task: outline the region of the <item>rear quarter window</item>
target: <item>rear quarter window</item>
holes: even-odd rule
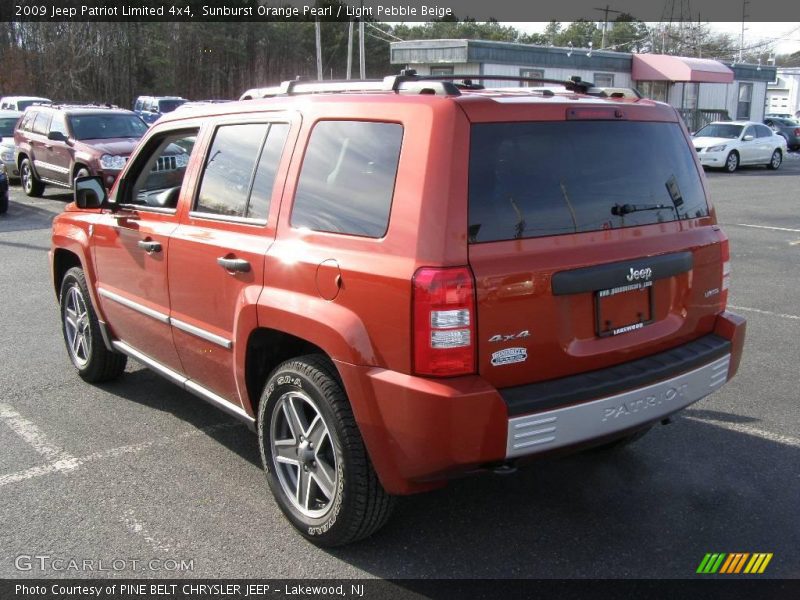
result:
[[[308,145],[299,179],[291,220],[292,227],[375,238],[383,237],[387,230],[404,128],[396,123],[349,121],[321,121],[314,127]]]
[[[558,122],[477,124],[472,127],[469,179],[469,238],[472,243],[558,235],[635,226],[708,216],[708,207],[692,152],[678,124],[606,121],[565,121]]]

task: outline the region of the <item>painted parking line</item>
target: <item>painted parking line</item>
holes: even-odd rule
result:
[[[796,448],[800,448],[800,439],[796,437],[779,434],[747,425],[713,419],[696,417],[692,416],[691,411],[688,411],[683,414],[683,418],[700,423],[709,424],[728,430],[760,438],[769,441]]]
[[[154,447],[162,447],[174,444],[176,442],[221,430],[244,427],[242,423],[233,422],[211,425],[172,436],[168,436],[136,444],[121,446],[94,453],[78,458],[68,456],[47,464],[0,476],[0,487],[11,484],[60,472],[72,471],[85,464],[109,458],[115,458],[127,455],[136,454]]]
[[[51,461],[66,464],[73,460],[73,457],[60,448],[52,444],[38,427],[15,410],[9,405],[4,403],[0,403],[0,420],[14,432],[19,437],[23,440],[34,450],[38,453]]]
[[[792,320],[800,320],[800,316],[782,313],[778,313],[774,312],[750,307],[746,307],[734,305],[729,304],[728,307],[735,310],[745,311],[752,312],[759,314],[787,319]]]
[[[753,224],[749,224],[737,223],[732,225],[751,228],[780,231],[796,233],[800,233],[800,229],[789,228],[770,226],[757,225]]]
[[[178,545],[173,540],[169,540],[158,537],[150,532],[143,521],[139,519],[132,509],[127,509],[122,515],[121,520],[125,525],[129,532],[144,539],[155,551],[169,555],[175,553],[175,547]]]

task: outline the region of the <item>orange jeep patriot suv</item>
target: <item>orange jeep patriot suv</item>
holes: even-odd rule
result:
[[[108,194],[99,178],[78,178],[74,202],[54,220],[50,258],[68,354],[83,379],[94,383],[119,377],[129,356],[254,428],[270,488],[283,513],[304,536],[321,545],[345,544],[371,534],[388,520],[395,496],[430,490],[455,475],[482,470],[506,470],[531,457],[632,440],[659,421],[710,394],[736,373],[744,344],[745,320],[726,311],[730,272],[729,246],[707,199],[703,173],[678,113],[670,106],[649,100],[591,97],[579,81],[546,88],[485,89],[475,83],[405,74],[376,81],[286,84],[247,92],[250,100],[172,113],[159,120],[145,135]]]

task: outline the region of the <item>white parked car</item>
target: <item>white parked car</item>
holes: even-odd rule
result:
[[[46,98],[33,96],[5,96],[0,99],[0,109],[5,110],[19,111],[22,112],[29,106],[36,104],[52,104],[51,100]]]
[[[721,168],[733,173],[740,165],[765,165],[771,169],[779,169],[787,150],[786,139],[774,133],[770,128],[763,124],[749,121],[722,121],[710,123],[695,133],[693,137],[693,144],[703,167]]]

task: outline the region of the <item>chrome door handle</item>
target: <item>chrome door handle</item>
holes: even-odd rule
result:
[[[161,252],[162,248],[161,244],[159,242],[148,240],[141,240],[137,242],[138,247],[143,249],[149,254]]]
[[[251,269],[251,265],[247,260],[234,258],[219,257],[217,259],[217,263],[226,270],[230,272],[249,272]]]

